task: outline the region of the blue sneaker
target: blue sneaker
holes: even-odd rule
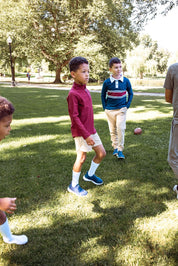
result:
[[[75,187],[72,187],[72,183],[71,183],[68,188],[68,191],[73,193],[77,195],[78,196],[86,196],[88,192],[80,187],[78,183]]]
[[[91,176],[88,175],[88,171],[85,175],[84,177],[83,175],[83,179],[86,181],[89,181],[95,184],[96,185],[102,185],[103,184],[103,180],[95,175]]]
[[[118,154],[118,149],[116,149],[118,148],[114,149],[113,156],[117,156]]]
[[[123,151],[118,151],[117,158],[121,159],[125,159],[125,157],[123,153],[121,152]]]

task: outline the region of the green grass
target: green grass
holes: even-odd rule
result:
[[[151,88],[145,87],[141,88],[139,87],[135,87],[134,89],[133,87],[133,92],[146,93],[158,93],[165,94],[165,89],[160,87],[159,89],[159,87],[155,88]]]
[[[162,87],[158,87],[154,88],[150,87],[152,88],[145,87],[139,88],[141,87],[134,87],[133,90],[135,92],[151,93],[165,93],[165,89]]]
[[[85,265],[177,265],[178,257],[178,217],[173,210],[178,209],[178,204],[172,188],[175,183],[174,175],[167,162],[167,154],[172,113],[172,106],[164,102],[164,97],[135,96],[131,107],[128,112],[127,124],[124,153],[126,157],[126,161],[118,161],[115,157],[113,158],[107,122],[101,107],[100,93],[91,93],[93,102],[95,117],[95,126],[108,154],[96,172],[104,181],[104,185],[100,187],[80,180],[80,185],[88,191],[87,197],[79,198],[67,192],[67,187],[71,180],[72,167],[76,157],[74,141],[71,136],[69,119],[66,99],[68,91],[49,90],[36,88],[16,88],[0,86],[0,94],[13,102],[16,108],[10,136],[1,142],[0,149],[0,196],[17,197],[18,209],[14,215],[8,215],[9,222],[13,232],[19,234],[24,233],[29,237],[29,242],[26,246],[6,245],[0,237],[0,265],[74,265],[78,266]],[[89,153],[86,161],[83,167],[81,177],[88,169],[94,153]],[[137,136],[132,133],[135,127],[143,128],[143,134]]]

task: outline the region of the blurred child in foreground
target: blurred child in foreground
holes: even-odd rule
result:
[[[11,232],[5,212],[12,214],[16,209],[16,198],[10,198],[6,197],[4,198],[0,198],[0,234],[2,235],[4,243],[22,245],[27,243],[28,242],[28,238],[24,235],[13,235]],[[10,102],[5,98],[0,96],[0,141],[6,137],[10,133],[11,129],[10,125],[12,121],[12,117],[15,109],[14,108],[11,102]]]

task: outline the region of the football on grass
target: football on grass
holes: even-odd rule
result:
[[[143,134],[142,133],[142,129],[140,128],[135,128],[134,130],[134,134],[137,135]]]

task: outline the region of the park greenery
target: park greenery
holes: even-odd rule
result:
[[[47,62],[49,71],[55,71],[55,83],[60,83],[67,79],[69,72],[67,67],[70,60],[73,56],[80,55],[87,57],[90,62],[91,72],[91,78],[93,81],[104,80],[108,75],[108,59],[114,56],[118,56],[125,64],[124,68],[126,72],[130,66],[129,61],[136,57],[134,71],[130,74],[143,77],[143,74],[156,75],[165,72],[169,55],[167,51],[160,50],[156,43],[148,37],[144,37],[145,43],[139,34],[148,20],[153,18],[158,12],[158,7],[162,6],[162,13],[166,13],[175,6],[171,1],[163,0],[157,1],[149,0],[118,0],[84,0],[80,1],[76,0],[13,0],[6,1],[0,0],[0,7],[0,72],[5,73],[9,67],[9,48],[6,42],[8,35],[12,40],[12,56],[13,64],[19,72],[26,71],[33,66],[35,68],[39,70],[44,67],[42,62]],[[138,58],[137,50],[142,51]],[[142,49],[136,47],[140,44]],[[130,55],[127,63],[126,58]]]
[[[0,266],[41,265],[62,266],[71,265],[75,266],[156,265],[165,265],[176,266],[178,259],[178,212],[176,196],[172,189],[175,184],[175,177],[167,162],[167,155],[170,129],[172,117],[172,106],[166,102],[163,96],[136,95],[136,92],[152,92],[163,93],[163,78],[168,65],[176,61],[177,54],[172,55],[169,51],[161,49],[156,42],[146,35],[140,34],[146,22],[156,16],[159,6],[162,6],[162,13],[166,15],[175,5],[175,1],[159,0],[52,0],[0,0],[0,74],[6,74],[5,79],[1,78],[0,94],[12,101],[16,109],[13,118],[11,134],[0,143],[0,193],[1,197],[17,197],[17,209],[14,215],[7,215],[12,233],[28,235],[29,241],[26,246],[6,245],[0,237]],[[104,181],[104,185],[99,187],[80,179],[80,185],[89,192],[86,198],[80,198],[68,192],[67,188],[71,181],[72,167],[76,157],[75,145],[70,130],[71,125],[66,100],[70,79],[68,65],[71,58],[80,55],[84,56],[90,61],[90,83],[87,87],[96,92],[91,92],[95,119],[95,126],[108,153],[96,172]],[[113,157],[107,121],[102,108],[98,87],[92,86],[108,77],[108,60],[113,56],[118,56],[123,61],[123,69],[130,79],[135,93],[131,107],[128,111],[125,141],[125,162]],[[34,74],[42,69],[48,75],[50,70],[55,83],[62,83],[60,90],[39,88],[37,84],[33,83]],[[10,71],[9,48],[7,44],[7,36],[12,37],[12,59],[18,78],[18,86],[12,87],[3,81],[10,81]],[[22,81],[27,80],[25,73],[28,70],[33,70],[31,82],[28,86],[22,85]],[[92,151],[88,156],[82,170],[81,177],[88,169],[93,155]],[[141,127],[144,132],[140,135],[133,135],[134,127]],[[59,84],[53,86],[59,89]],[[149,79],[155,75],[156,79]]]
[[[80,198],[66,191],[71,180],[72,166],[76,158],[75,146],[70,130],[70,119],[68,114],[66,98],[69,91],[63,90],[44,89],[36,87],[11,87],[7,85],[0,85],[0,94],[13,102],[16,109],[14,115],[11,134],[2,141],[0,147],[0,178],[1,182],[0,191],[1,196],[17,197],[18,208],[14,215],[7,215],[12,231],[17,234],[25,233],[29,238],[29,242],[26,246],[6,245],[0,237],[0,266],[35,265],[63,266],[70,265],[77,266],[106,265],[111,266],[120,265],[125,266],[146,265],[176,266],[178,259],[178,231],[177,200],[172,188],[175,183],[174,175],[167,162],[167,154],[170,128],[172,117],[172,106],[166,103],[163,96],[134,96],[131,107],[128,111],[125,149],[126,161],[120,161],[112,155],[112,150],[107,122],[101,104],[100,93],[91,93],[95,118],[95,126],[101,138],[107,153],[106,157],[97,170],[97,174],[104,180],[104,186],[95,186],[80,179],[80,185],[89,191],[86,198]],[[81,176],[87,171],[94,153],[90,152],[82,170]],[[141,127],[143,131],[142,135],[133,135],[134,127]]]

